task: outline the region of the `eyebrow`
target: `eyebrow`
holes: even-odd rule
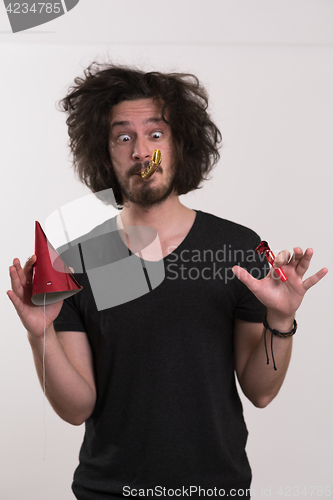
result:
[[[161,118],[163,117],[152,117],[145,120],[144,124],[154,123],[158,123],[160,122],[167,123]],[[127,121],[116,121],[111,124],[111,130],[117,126],[130,126],[131,124],[131,122]]]

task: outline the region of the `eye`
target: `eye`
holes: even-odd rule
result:
[[[118,141],[123,142],[128,142],[131,138],[132,137],[127,134],[122,134],[117,137],[117,139]]]
[[[162,134],[162,132],[158,131],[156,131],[152,133],[151,136],[152,138],[157,139],[161,138]]]

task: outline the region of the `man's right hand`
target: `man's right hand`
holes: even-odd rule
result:
[[[12,290],[8,290],[7,294],[14,306],[19,317],[23,325],[27,330],[30,338],[42,339],[44,335],[44,307],[34,305],[31,300],[32,294],[32,284],[33,266],[36,261],[36,256],[34,255],[27,260],[23,269],[18,258],[13,259],[13,265],[9,269]],[[63,301],[62,301],[45,306],[45,331],[49,328],[60,313]]]

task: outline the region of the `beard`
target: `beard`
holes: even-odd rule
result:
[[[149,208],[158,205],[167,199],[173,191],[174,187],[174,182],[175,172],[166,180],[165,184],[154,187],[149,181],[144,181],[137,183],[130,189],[129,183],[124,182],[117,177],[118,183],[124,199],[128,201],[136,204],[144,208]],[[129,178],[137,172],[141,170],[142,164],[135,164],[128,174]],[[162,167],[158,168],[163,172]],[[156,171],[154,175],[159,175]],[[145,167],[150,163],[148,162]]]

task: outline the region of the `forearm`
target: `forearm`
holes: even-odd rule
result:
[[[286,374],[290,361],[292,349],[292,337],[288,337],[282,338],[273,334],[273,352],[276,368],[274,371],[271,348],[271,332],[267,329],[266,338],[267,354],[265,346],[264,333],[264,329],[259,343],[247,362],[240,379],[240,384],[245,395],[252,401],[255,406],[262,408],[268,405],[278,393]],[[281,332],[287,332],[292,329],[294,318],[282,318],[274,315],[268,311],[267,314],[267,321],[270,327]],[[267,364],[267,355],[268,354],[269,360],[269,364]]]
[[[46,331],[45,352],[45,384],[46,396],[56,413],[64,420],[74,425],[79,425],[85,421],[91,414],[95,405],[96,397],[95,391],[73,366],[68,359],[58,339],[52,323],[50,328]],[[34,360],[38,377],[43,389],[43,358],[44,344],[43,339],[37,339],[28,332],[28,337],[33,353]]]

